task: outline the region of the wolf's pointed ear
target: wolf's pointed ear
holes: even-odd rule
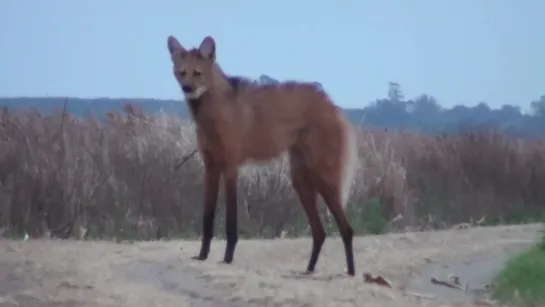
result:
[[[206,36],[201,43],[199,47],[199,50],[203,57],[212,61],[215,61],[216,53],[216,47],[214,39],[210,36]]]
[[[167,43],[168,49],[171,55],[175,53],[184,53],[187,51],[186,50],[179,42],[174,36],[169,36],[167,40]]]

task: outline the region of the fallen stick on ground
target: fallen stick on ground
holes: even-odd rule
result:
[[[365,281],[363,282],[376,284],[390,288],[392,288],[391,283],[387,280],[384,278],[380,276],[374,277],[370,274],[369,273],[365,273],[363,274],[364,280]]]
[[[452,282],[440,280],[434,277],[432,277],[430,281],[434,284],[439,285],[445,286],[450,288],[457,289],[464,291],[465,290],[461,285],[457,284],[454,282]]]

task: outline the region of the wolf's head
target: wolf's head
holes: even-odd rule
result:
[[[215,76],[215,52],[216,48],[214,39],[209,36],[205,37],[198,48],[193,48],[189,50],[185,49],[175,37],[169,36],[167,42],[168,49],[170,53],[173,65],[173,72],[187,100],[197,99],[210,90]]]

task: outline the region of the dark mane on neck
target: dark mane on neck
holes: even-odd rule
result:
[[[233,90],[238,93],[250,87],[255,85],[255,81],[252,81],[251,79],[240,76],[230,76],[226,75],[225,77],[228,82]]]

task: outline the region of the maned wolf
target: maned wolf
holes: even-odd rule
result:
[[[198,48],[186,49],[171,35],[167,43],[173,65],[173,73],[182,90],[196,126],[198,147],[204,163],[205,175],[205,184],[202,245],[199,255],[192,259],[207,260],[213,233],[213,228],[220,177],[223,175],[226,197],[226,233],[227,243],[223,262],[231,264],[238,239],[237,228],[237,179],[239,166],[250,161],[265,161],[275,158],[285,151],[289,154],[292,184],[304,208],[312,230],[313,244],[310,259],[305,273],[313,273],[326,235],[318,214],[316,203],[318,192],[322,196],[340,231],[344,245],[348,275],[355,275],[352,241],[353,231],[345,216],[344,211],[358,158],[354,128],[325,92],[312,83],[287,82],[271,85],[258,85],[245,81],[229,79],[222,71],[216,61],[216,46],[212,37],[206,36]]]

